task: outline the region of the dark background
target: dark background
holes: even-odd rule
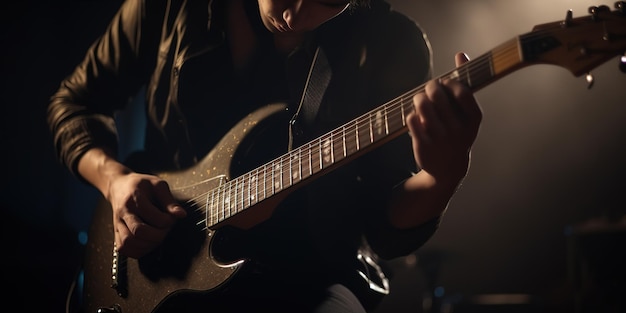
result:
[[[527,295],[542,308],[572,312],[580,309],[579,301],[588,302],[602,312],[607,301],[593,292],[612,284],[608,291],[623,287],[623,232],[606,232],[605,224],[621,218],[626,211],[623,201],[626,171],[626,106],[626,75],[618,71],[618,57],[593,70],[596,82],[592,89],[587,89],[583,77],[575,77],[564,68],[551,65],[535,65],[513,73],[476,93],[485,113],[484,123],[475,146],[470,173],[449,208],[440,230],[417,254],[385,264],[392,273],[392,292],[379,311],[421,312],[434,288],[438,297],[433,298],[433,306],[461,310],[479,296],[498,294]],[[65,298],[80,267],[82,248],[81,235],[87,230],[97,194],[71,177],[56,161],[45,121],[45,110],[49,98],[61,81],[81,59],[86,49],[102,30],[121,1],[117,0],[12,1],[12,8],[2,10],[1,56],[3,108],[2,129],[5,175],[2,227],[6,276],[10,276],[7,299],[27,311],[64,312]],[[589,5],[612,4],[594,1],[492,0],[444,0],[406,1],[394,0],[392,4],[419,22],[429,36],[435,56],[435,74],[440,75],[453,68],[453,53],[462,50],[475,57],[516,36],[531,31],[533,25],[564,19],[567,9],[574,9],[574,17],[586,15]],[[593,281],[591,287],[581,288],[580,273],[596,273],[599,268],[619,282]],[[597,220],[599,232],[582,237],[581,226]],[[577,263],[591,264],[587,271],[578,270]],[[124,142],[128,150],[137,142]]]

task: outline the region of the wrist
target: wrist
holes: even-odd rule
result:
[[[470,161],[470,157],[469,153],[460,158],[457,160],[451,160],[446,164],[445,168],[437,171],[431,171],[428,169],[424,170],[427,175],[431,176],[434,184],[439,188],[449,188],[456,189],[458,186],[467,175],[469,169]]]
[[[101,148],[92,148],[83,155],[78,164],[79,174],[87,181],[102,193],[108,199],[109,189],[112,181],[121,176],[131,173],[130,169],[121,163],[109,152],[105,149]]]

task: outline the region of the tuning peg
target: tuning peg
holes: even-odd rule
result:
[[[608,6],[604,5],[599,5],[601,6],[593,6],[589,7],[588,11],[591,15],[592,18],[595,22],[598,18],[598,13],[603,12],[610,12],[610,8]]]
[[[626,1],[617,1],[614,6],[622,15],[626,13]]]
[[[593,87],[594,83],[594,78],[592,74],[591,73],[587,73],[585,77],[586,81],[588,85],[587,84],[587,89],[591,89]]]
[[[571,9],[567,11],[565,20],[560,24],[564,27],[568,27],[570,26],[573,19],[573,12]]]

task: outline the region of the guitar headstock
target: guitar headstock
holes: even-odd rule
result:
[[[571,10],[567,12],[566,18],[562,21],[536,25],[532,32],[519,36],[524,60],[529,63],[540,63],[557,65],[568,69],[576,76],[580,76],[589,72],[596,67],[617,56],[621,56],[620,61],[620,69],[626,72],[626,1],[617,1],[614,6],[614,11],[605,5],[589,8],[589,15],[581,17],[574,18]]]

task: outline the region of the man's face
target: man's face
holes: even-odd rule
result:
[[[276,34],[283,33],[304,33],[312,30],[341,13],[348,8],[350,0],[258,0],[261,18],[266,28],[271,32]]]

